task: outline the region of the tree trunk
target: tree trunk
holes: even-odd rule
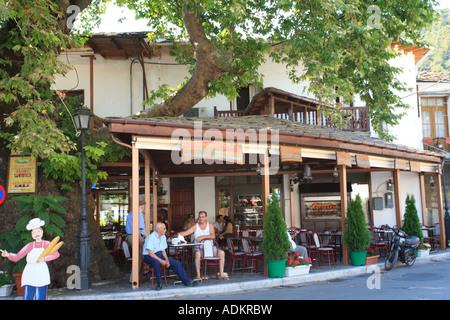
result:
[[[63,196],[70,199],[61,203],[68,213],[62,216],[66,222],[66,227],[62,229],[64,235],[61,239],[64,243],[60,250],[60,257],[48,263],[50,271],[52,286],[63,287],[67,286],[67,279],[72,274],[67,274],[67,268],[71,265],[78,265],[78,236],[81,218],[80,219],[81,205],[81,186],[78,184],[73,185],[74,190],[69,192],[62,191],[58,182],[47,178],[42,174],[38,174],[37,189],[36,195],[47,196],[45,195]],[[98,282],[105,279],[111,279],[119,276],[119,271],[103,242],[98,225],[94,219],[95,200],[89,192],[87,195],[87,219],[90,236],[90,269],[93,282]],[[1,220],[0,229],[0,233],[11,231],[14,227],[17,220],[26,213],[18,212],[16,203],[12,203],[11,199],[15,195],[8,195],[5,201],[0,207],[0,214]],[[0,184],[6,188],[7,182],[8,157],[3,155],[0,159]],[[0,270],[3,270],[2,265],[4,262],[4,257],[0,261]],[[44,238],[44,240],[52,241],[52,239]]]
[[[149,117],[170,116],[175,117],[181,115],[190,109],[203,99],[209,91],[208,83],[219,78],[226,72],[238,74],[242,71],[232,66],[233,58],[233,50],[225,51],[218,48],[207,38],[203,29],[201,20],[196,10],[191,11],[187,10],[186,1],[184,1],[183,8],[183,18],[186,29],[189,35],[189,39],[195,53],[196,61],[193,75],[189,80],[181,89],[177,91],[173,97],[159,104],[155,105],[152,109],[144,110],[138,113],[137,116],[142,117]]]

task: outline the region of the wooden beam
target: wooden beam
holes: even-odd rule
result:
[[[294,227],[295,227],[295,211],[294,194],[294,185],[290,183],[290,201],[291,219],[291,226]],[[291,175],[290,176],[291,178]]]
[[[148,159],[144,159],[145,167],[144,172],[145,176],[144,180],[144,184],[145,206],[144,215],[145,227],[145,231],[147,236],[151,233],[150,224],[150,173],[151,169],[150,164],[150,160]]]
[[[155,182],[156,173],[157,173],[155,169],[153,169],[152,172],[152,179],[153,195],[152,193],[153,199],[153,206],[152,210],[153,214],[153,230],[156,230],[157,216],[157,208],[158,202],[157,189],[156,180]]]
[[[394,181],[394,196],[395,202],[396,222],[397,226],[399,229],[402,225],[401,201],[400,186],[400,171],[401,170],[397,169],[393,171]]]
[[[132,146],[132,220],[133,218],[132,228],[132,288],[139,288],[139,226],[139,150],[135,147],[135,143],[133,141]]]
[[[427,215],[426,198],[425,181],[424,174],[423,172],[419,174],[419,181],[420,191],[421,203],[422,217],[422,221],[423,225],[427,226],[428,225],[427,220],[428,222]]]
[[[263,226],[264,224],[265,218],[267,210],[267,205],[270,194],[270,180],[269,161],[269,157],[268,150],[267,150],[264,155],[264,159],[262,167],[262,190],[263,212]],[[266,259],[264,259],[264,274],[268,276],[268,271]]]
[[[345,231],[345,222],[347,214],[348,201],[347,182],[347,172],[346,166],[342,165],[340,167],[339,165],[340,182],[340,186],[341,208],[341,224],[342,232],[344,235]],[[342,237],[342,244],[341,242],[343,258],[342,256],[343,263],[344,265],[348,265],[349,255],[346,246],[345,242]]]
[[[442,180],[442,174],[440,173],[436,173],[435,175],[436,187],[437,195],[438,213],[439,227],[440,225],[439,231],[440,229],[440,242],[441,248],[442,250],[446,250],[446,232],[444,215],[443,204],[442,185],[443,187]]]

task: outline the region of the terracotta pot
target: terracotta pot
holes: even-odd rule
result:
[[[25,288],[26,287],[22,286],[21,279],[22,277],[22,273],[14,273],[13,276],[15,277],[16,283],[16,288],[19,296],[23,296],[24,294]]]
[[[374,264],[377,263],[380,256],[378,255],[374,256],[366,257],[366,265]]]

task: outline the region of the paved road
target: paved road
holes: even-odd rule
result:
[[[316,283],[303,284],[301,285],[232,293],[228,294],[218,294],[204,295],[179,298],[185,300],[259,300],[370,300],[374,299],[383,300],[450,300],[450,260],[432,261],[417,263],[411,267],[407,267],[399,263],[395,268],[388,272],[382,269],[367,275]]]

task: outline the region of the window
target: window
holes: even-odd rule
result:
[[[443,97],[428,97],[426,98],[421,98],[421,106],[422,124],[423,138],[449,137],[448,129],[447,108],[446,102]]]

